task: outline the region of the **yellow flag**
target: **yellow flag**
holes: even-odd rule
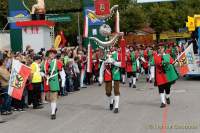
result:
[[[58,49],[61,42],[61,36],[59,35],[57,35],[55,40],[54,47],[56,49]]]
[[[198,14],[194,15],[195,22],[195,26],[198,27],[200,27],[200,15],[196,15]]]
[[[186,24],[187,28],[188,26],[188,31],[195,31],[195,19],[192,17],[188,16],[188,22]]]

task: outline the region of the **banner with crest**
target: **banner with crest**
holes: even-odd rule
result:
[[[27,80],[31,72],[31,69],[27,66],[21,63],[20,61],[13,59],[12,66],[11,74],[10,77],[8,93],[10,96],[16,99],[21,100],[23,93],[26,83]]]

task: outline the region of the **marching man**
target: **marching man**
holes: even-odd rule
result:
[[[156,53],[156,51],[149,50],[148,54],[149,58],[149,72],[150,70],[149,77],[149,82],[152,83],[153,83],[153,81],[155,77],[155,65],[154,56]]]
[[[136,88],[136,76],[137,66],[135,54],[133,50],[133,49],[132,45],[129,49],[131,50],[127,52],[127,53],[126,68],[128,80],[129,80],[129,87],[133,86],[131,87]]]
[[[173,59],[169,54],[165,54],[164,49],[165,48],[161,47],[158,54],[154,56],[156,71],[156,80],[155,78],[156,83],[158,86],[160,96],[161,100],[161,104],[160,108],[162,108],[166,107],[166,104],[170,104],[170,93],[171,85],[175,83],[175,82],[178,78],[178,75],[173,65],[174,60]]]
[[[108,99],[108,101],[110,105],[110,110],[113,110],[114,107],[114,113],[118,113],[119,111],[119,105],[120,93],[119,86],[121,78],[120,70],[121,64],[121,62],[118,62],[117,59],[116,54],[113,55],[109,54],[107,55],[107,59],[103,62],[101,67],[100,70],[100,74],[99,81],[101,85],[104,79],[105,85],[106,95]],[[112,96],[112,90],[114,87],[114,99]]]

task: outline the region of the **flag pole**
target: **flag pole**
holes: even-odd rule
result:
[[[185,51],[181,53],[178,57],[172,64],[175,64],[183,54],[184,54],[191,44],[184,50]]]

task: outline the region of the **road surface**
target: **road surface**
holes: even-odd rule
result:
[[[115,114],[107,109],[105,98],[104,86],[92,85],[80,91],[65,97],[60,98],[58,104],[57,120],[50,120],[50,105],[46,104],[44,109],[38,110],[29,109],[25,112],[14,112],[14,115],[4,117],[7,121],[6,123],[0,124],[0,133],[200,133],[200,84],[199,80],[179,80],[172,88],[171,101],[171,105],[164,109],[160,109],[160,100],[157,88],[148,83],[148,84],[142,79],[137,84],[137,89],[129,88],[128,85],[121,85],[121,93],[120,110],[119,114]],[[161,127],[165,124],[164,128]]]

